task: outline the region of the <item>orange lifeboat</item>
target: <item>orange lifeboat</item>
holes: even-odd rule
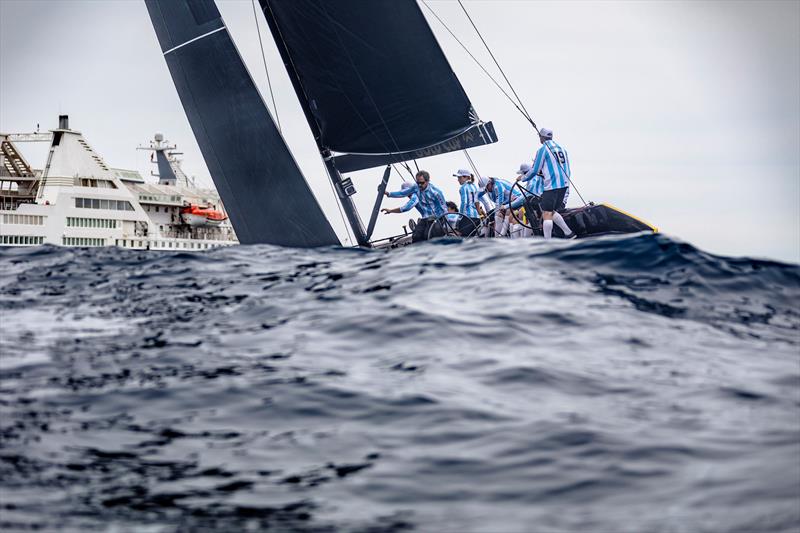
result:
[[[191,226],[219,226],[227,217],[224,213],[209,206],[200,206],[196,204],[190,204],[181,209],[181,217],[184,222]]]

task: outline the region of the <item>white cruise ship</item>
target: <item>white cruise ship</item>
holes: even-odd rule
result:
[[[28,246],[46,244],[79,247],[113,246],[142,250],[202,250],[239,243],[216,190],[197,187],[181,170],[177,152],[158,133],[146,149],[152,151],[151,160],[158,165],[158,183],[149,183],[136,171],[112,168],[91,147],[80,132],[69,129],[68,116],[59,116],[59,127],[48,134],[0,134],[0,246]],[[36,137],[50,139],[50,149],[43,170],[33,169],[17,148],[16,140],[28,140]]]

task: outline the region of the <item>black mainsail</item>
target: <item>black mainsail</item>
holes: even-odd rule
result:
[[[320,207],[272,119],[223,22],[213,0],[145,0],[161,48],[198,144],[241,243],[265,243],[296,247],[309,247],[339,244],[339,240]]]
[[[416,2],[412,0],[259,0],[261,6],[332,180],[336,186],[352,227],[360,244],[366,244],[367,236],[350,196],[355,192],[349,180],[343,180],[340,173],[370,168],[495,142],[497,138],[491,125],[480,122],[466,94],[448,62]]]

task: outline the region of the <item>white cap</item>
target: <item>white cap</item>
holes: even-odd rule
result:
[[[485,188],[489,181],[489,178],[485,177],[486,176],[481,176],[479,179],[479,185],[481,188]]]
[[[456,177],[468,177],[472,175],[473,174],[469,171],[465,169],[460,169],[452,176]]]
[[[553,131],[547,128],[540,128],[539,133],[540,137],[548,139],[552,139],[553,137]]]
[[[531,169],[531,165],[527,163],[521,163],[517,172],[518,175],[526,175]]]
[[[403,181],[401,188],[401,190],[410,189],[408,188],[413,188],[416,184],[409,181]]]

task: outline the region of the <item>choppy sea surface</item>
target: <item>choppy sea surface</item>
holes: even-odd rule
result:
[[[343,249],[293,250],[267,246],[244,246],[203,253],[136,252],[114,249],[17,248],[0,250],[0,530],[123,531],[388,531],[485,532],[576,531],[612,532],[800,531],[800,266],[760,260],[714,256],[662,235],[636,235],[573,242],[513,241],[439,241],[391,251]]]

